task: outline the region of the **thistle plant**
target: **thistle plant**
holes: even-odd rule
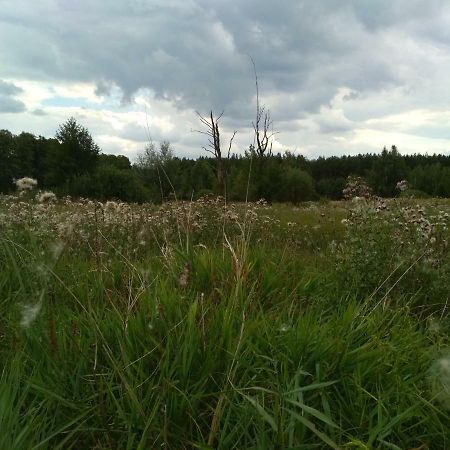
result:
[[[0,201],[0,449],[53,448],[143,449],[148,448],[337,448],[447,448],[450,412],[447,408],[448,290],[449,202],[439,200],[418,203],[402,199],[386,201],[375,199],[303,205],[232,204],[211,197],[189,202],[172,201],[159,206],[62,198],[43,203],[5,195]]]

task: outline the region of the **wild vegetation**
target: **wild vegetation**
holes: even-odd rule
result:
[[[33,179],[15,180],[22,193],[0,196],[0,449],[148,449],[152,448],[245,449],[299,449],[327,448],[368,449],[450,449],[450,316],[449,200],[383,199],[372,196],[359,179],[352,179],[346,190],[347,201],[306,203],[298,207],[263,202],[233,203],[212,195],[189,201],[175,200],[159,205],[63,198],[38,189]]]
[[[213,158],[177,159],[169,143],[149,144],[133,166],[125,156],[102,155],[87,130],[71,118],[58,129],[54,140],[0,131],[0,277],[0,448],[11,449],[293,449],[326,448],[345,449],[450,449],[450,308],[449,201],[440,197],[450,196],[449,156],[402,156],[395,147],[380,154],[311,160],[291,154],[271,155],[270,116],[258,105],[254,145],[240,158],[220,147],[219,117],[201,118]]]
[[[206,142],[210,140],[211,146],[204,148],[213,155],[194,160],[176,157],[169,142],[161,142],[159,147],[150,142],[133,165],[127,157],[102,154],[87,130],[72,118],[60,126],[52,140],[23,132],[16,136],[6,130],[0,130],[0,192],[9,193],[15,191],[14,180],[24,177],[31,177],[37,180],[41,189],[50,190],[61,196],[67,195],[102,200],[118,200],[143,203],[147,202],[160,203],[170,198],[176,191],[177,198],[185,200],[197,199],[207,194],[226,195],[227,199],[234,201],[257,200],[263,198],[270,202],[290,202],[295,203],[322,198],[340,200],[349,175],[363,177],[375,194],[384,197],[393,197],[399,194],[395,184],[401,180],[407,180],[410,188],[407,195],[419,198],[430,196],[450,197],[450,155],[401,155],[395,146],[378,154],[364,154],[308,160],[302,156],[287,152],[283,154],[272,154],[267,129],[270,123],[270,116],[265,116],[263,108],[258,108],[259,114],[255,126],[255,137],[260,136],[242,156],[230,154],[231,146],[224,148],[220,141],[218,120],[211,114],[210,120],[202,117]]]

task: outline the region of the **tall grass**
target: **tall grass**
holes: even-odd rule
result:
[[[140,449],[163,448],[270,449],[356,448],[361,449],[449,448],[450,411],[446,407],[449,396],[446,366],[449,325],[442,298],[420,297],[420,278],[412,290],[394,273],[376,294],[375,290],[392,271],[386,264],[399,249],[388,238],[372,247],[366,258],[358,258],[362,236],[347,237],[348,228],[340,223],[346,208],[329,204],[306,209],[264,208],[253,215],[236,207],[237,221],[223,225],[221,207],[207,206],[198,217],[196,204],[182,210],[176,205],[178,215],[165,229],[139,230],[139,218],[130,218],[127,227],[89,214],[76,232],[91,233],[83,240],[71,235],[63,239],[39,224],[5,226],[0,242],[0,449]],[[436,287],[448,263],[445,253],[439,267],[429,269]],[[364,277],[366,259],[380,269],[374,279]],[[440,305],[425,315],[419,307],[423,299]],[[126,235],[133,229],[146,244]],[[207,224],[197,232],[192,218]],[[63,245],[62,252],[54,252],[55,242]],[[62,215],[72,205],[59,206]],[[136,217],[150,213],[143,208]]]

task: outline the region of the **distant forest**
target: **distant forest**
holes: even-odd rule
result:
[[[195,160],[175,156],[169,142],[162,142],[159,146],[149,143],[134,165],[126,156],[102,154],[86,129],[71,118],[60,126],[54,138],[37,137],[25,132],[15,135],[7,130],[0,130],[0,193],[11,193],[15,190],[14,180],[29,176],[37,180],[39,189],[52,191],[59,195],[94,198],[100,200],[115,199],[132,202],[160,202],[171,198],[184,199],[194,199],[207,194],[225,195],[229,200],[236,201],[265,199],[270,202],[290,202],[295,203],[323,198],[340,199],[349,176],[358,176],[363,178],[377,196],[392,197],[401,195],[395,184],[406,179],[410,188],[401,194],[422,197],[431,196],[450,197],[450,155],[401,155],[395,146],[383,150],[378,154],[363,154],[348,156],[320,158],[309,160],[302,156],[288,152],[275,154],[267,153],[261,155],[250,146],[244,155],[231,155],[227,157],[208,157],[209,153]]]

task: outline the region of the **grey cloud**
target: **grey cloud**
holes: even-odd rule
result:
[[[111,95],[112,87],[111,83],[109,83],[104,80],[99,80],[98,82],[97,80],[95,94],[99,96],[107,96]]]
[[[413,21],[420,9],[420,2],[392,2],[352,1],[344,6],[338,1],[307,2],[303,1],[281,1],[275,6],[267,0],[232,1],[160,2],[124,1],[108,5],[98,0],[93,2],[79,1],[75,7],[72,2],[47,3],[48,13],[43,17],[37,7],[34,14],[30,11],[22,18],[12,8],[9,12],[10,19],[1,36],[6,48],[11,47],[11,51],[3,50],[12,75],[26,71],[35,75],[97,82],[98,92],[107,95],[109,82],[117,83],[129,99],[138,88],[149,87],[161,98],[172,101],[180,107],[227,109],[236,97],[248,102],[254,97],[252,67],[247,55],[251,54],[256,61],[262,89],[266,84],[268,91],[289,91],[305,89],[316,94],[316,102],[312,97],[299,109],[312,112],[325,102],[318,85],[329,84],[328,97],[342,84],[358,90],[377,89],[387,84],[400,82],[392,64],[380,49],[378,30],[402,26],[400,20]],[[433,13],[433,8],[422,7],[423,12]],[[24,33],[28,39],[17,39]],[[25,42],[34,42],[32,48]]]
[[[361,93],[353,91],[348,94],[344,95],[343,100],[346,101],[355,100],[359,98]]]
[[[0,95],[7,96],[13,96],[19,94],[24,91],[23,90],[23,89],[17,86],[12,83],[6,82],[2,80],[0,80]]]
[[[330,121],[323,121],[319,122],[319,129],[322,133],[329,134],[333,134],[337,133],[339,134],[347,132],[353,129],[353,128],[352,124],[349,124],[337,121],[336,122]]]
[[[33,115],[38,116],[45,116],[47,115],[46,111],[40,108],[38,108],[32,111],[32,113]]]
[[[0,113],[20,113],[25,111],[26,109],[25,104],[22,102],[13,98],[2,95],[0,95]]]
[[[25,112],[26,108],[24,103],[14,98],[14,96],[24,91],[19,87],[12,83],[0,80],[0,113],[16,113]]]
[[[276,4],[269,0],[124,0],[106,3],[99,0],[43,0],[30,6],[28,0],[17,0],[2,6],[0,34],[0,77],[42,80],[95,82],[97,95],[108,97],[119,87],[126,103],[141,89],[150,89],[157,100],[165,100],[180,110],[225,112],[222,123],[226,129],[249,129],[255,114],[255,83],[250,54],[256,63],[260,92],[260,101],[271,110],[275,126],[280,125],[279,131],[295,129],[300,119],[315,118],[319,133],[344,132],[356,124],[375,116],[416,107],[450,107],[450,102],[442,92],[440,81],[445,82],[450,65],[448,54],[450,43],[450,3],[445,0],[351,0],[279,0]],[[329,106],[339,89],[345,87],[352,91],[343,98],[345,113],[351,122],[347,123],[316,118],[322,107]],[[144,142],[145,133],[128,126],[120,136],[138,142]],[[177,130],[168,138],[184,146],[194,145]],[[0,83],[0,94],[11,98],[13,87]],[[401,95],[390,97],[387,93],[400,91]]]

